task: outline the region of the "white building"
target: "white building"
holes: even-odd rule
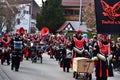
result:
[[[30,13],[31,9],[30,11],[31,7],[30,9],[31,5],[29,4],[22,4],[18,6],[18,8],[20,12],[20,13],[16,15],[16,19],[17,21],[15,26],[15,30],[20,29],[22,26],[25,30],[26,31],[29,33],[30,33],[32,25],[31,27],[31,24],[32,17],[31,16],[31,11]]]
[[[15,27],[15,32],[18,28],[19,30],[21,26],[22,27],[26,30],[24,31],[27,31],[27,33],[31,33],[31,31],[32,27],[36,27],[36,17],[37,13],[39,13],[41,9],[35,1],[36,0],[29,0],[28,3],[23,4],[19,4],[17,7],[20,12],[20,13],[16,15],[16,19],[17,21]]]
[[[13,12],[15,11],[12,9],[13,6],[17,8],[19,12],[16,16],[15,19],[16,19],[15,22],[16,20],[13,33],[17,31],[16,30],[20,29],[22,26],[25,30],[26,31],[29,33],[31,32],[31,28],[34,27],[36,27],[36,17],[37,13],[39,13],[41,9],[37,3],[36,4],[35,0],[0,0],[0,4],[1,2],[3,5],[3,2],[5,6],[7,4],[10,9],[14,11]],[[2,32],[6,32],[6,27],[4,26],[2,30]],[[11,2],[12,1],[14,2]]]

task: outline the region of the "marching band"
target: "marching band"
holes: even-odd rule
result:
[[[4,36],[0,36],[0,52],[1,64],[3,65],[5,61],[6,60],[7,60],[7,64],[10,65],[10,60],[11,62],[11,70],[14,70],[15,67],[15,71],[19,71],[20,63],[25,57],[27,61],[29,59],[31,59],[33,63],[34,62],[40,61],[40,63],[42,63],[43,53],[48,53],[48,54],[50,57],[50,59],[54,59],[54,58],[59,61],[60,68],[61,67],[62,67],[64,72],[65,72],[67,67],[67,72],[69,72],[69,69],[72,68],[73,60],[73,58],[80,57],[85,57],[90,59],[95,62],[94,63],[95,70],[96,76],[96,80],[107,80],[108,75],[109,76],[113,76],[113,72],[112,67],[117,68],[118,68],[120,64],[118,61],[120,60],[120,56],[119,51],[120,45],[118,41],[116,50],[113,51],[113,47],[111,46],[111,42],[113,42],[108,39],[108,35],[104,34],[98,35],[98,38],[97,36],[93,36],[93,39],[88,39],[88,35],[86,34],[82,35],[82,31],[80,30],[76,31],[76,33],[74,36],[65,38],[65,35],[61,34],[54,35],[49,33],[49,29],[45,28],[43,28],[42,31],[34,34],[31,34],[25,33],[24,29],[22,29],[16,32],[10,39],[9,34],[5,33]],[[78,72],[74,72],[73,75],[74,78],[77,78],[79,73]],[[87,74],[88,77],[89,75],[89,80],[93,79],[92,78],[91,74]],[[111,64],[113,63],[114,65],[112,66]],[[114,53],[117,52],[116,54]]]

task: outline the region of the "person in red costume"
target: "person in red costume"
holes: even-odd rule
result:
[[[9,52],[10,48],[9,46],[10,42],[10,38],[8,34],[6,33],[5,32],[3,39],[2,37],[3,48],[3,52],[1,60],[1,62],[2,66],[5,61],[6,59],[7,61],[7,65],[10,65],[10,56]]]
[[[54,53],[55,47],[54,49],[55,41],[55,35],[52,35],[51,34],[49,43],[50,47],[50,59],[53,59],[54,57]]]
[[[112,56],[111,52],[112,52],[109,44],[110,42],[109,41],[111,40],[108,39],[108,35],[104,34],[105,35],[102,34],[98,35],[98,43],[97,41],[98,45],[99,48],[96,49],[99,49],[99,53],[96,53],[98,54],[94,57],[92,59],[96,61],[97,61],[95,66],[95,70],[96,80],[107,80],[108,76],[113,76],[113,72],[111,64]],[[95,58],[96,57],[96,60]]]
[[[73,38],[72,42],[71,49],[73,49],[73,58],[80,57],[88,57],[88,47],[86,46],[86,42],[84,37],[83,39],[82,32],[81,30],[78,30]],[[77,72],[73,72],[73,77],[77,79],[78,75],[78,73]],[[91,80],[92,76],[90,74],[89,80]]]
[[[0,35],[0,60],[3,54],[3,44],[2,39],[2,35]]]
[[[80,30],[78,30],[73,38],[72,42],[72,46],[71,46],[74,51],[73,57],[75,58],[76,57],[85,57],[85,53],[84,55],[86,49],[87,52],[88,47],[86,46],[86,42],[82,35],[82,31]]]

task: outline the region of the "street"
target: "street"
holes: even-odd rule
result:
[[[59,67],[58,63],[59,62],[54,59],[50,59],[48,55],[44,54],[43,57],[43,63],[41,64],[40,62],[34,63],[33,64],[31,60],[26,61],[25,59],[23,62],[22,61],[20,67],[19,72],[15,72],[14,70],[12,71],[10,67],[11,66],[9,66],[5,63],[4,65],[0,65],[0,80],[74,80],[73,77],[73,72],[71,69],[69,73],[67,72],[63,72],[63,69]],[[119,80],[120,76],[120,73],[118,72],[114,72],[115,77],[114,75],[114,77],[111,77],[107,80]],[[93,79],[91,80],[95,80],[95,77],[93,72]]]

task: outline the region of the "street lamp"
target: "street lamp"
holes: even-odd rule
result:
[[[46,0],[43,0],[44,3]]]
[[[42,0],[42,2],[43,8],[45,6],[45,2],[48,0]]]
[[[82,23],[82,0],[80,0],[80,5],[79,16],[79,28],[80,30],[80,26]]]

